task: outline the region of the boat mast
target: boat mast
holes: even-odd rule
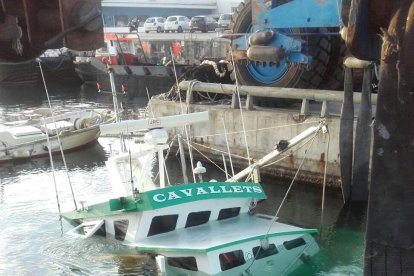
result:
[[[249,175],[255,168],[259,168],[267,163],[277,156],[284,152],[288,149],[294,146],[313,134],[315,134],[322,129],[323,131],[327,127],[325,122],[321,121],[319,125],[311,127],[307,129],[287,142],[286,147],[282,148],[278,147],[260,159],[255,163],[249,166],[243,170],[227,180],[225,182],[235,182]]]
[[[111,65],[111,64],[107,63],[107,68],[110,79],[111,90],[113,99],[114,109],[116,118],[116,122],[120,122],[119,111],[119,106],[116,89],[115,84],[115,79],[113,69]]]

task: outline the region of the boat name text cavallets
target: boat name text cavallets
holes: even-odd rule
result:
[[[262,194],[263,192],[262,188],[258,186],[236,185],[223,185],[219,186],[212,186],[198,187],[183,189],[161,193],[154,194],[152,198],[156,202],[162,202],[174,200],[183,198],[188,197],[208,195],[217,194],[228,194],[243,193],[247,193],[252,194],[250,193]]]

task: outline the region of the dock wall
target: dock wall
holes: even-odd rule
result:
[[[242,116],[246,132],[247,143],[251,160],[258,159],[269,153],[280,140],[289,140],[309,127],[318,125],[321,119],[318,113],[308,115],[305,118],[298,116],[298,110],[256,108],[252,110],[245,110],[233,109],[228,105],[213,105],[193,104],[188,106],[188,112],[209,111],[209,122],[192,126],[191,131],[197,150],[193,151],[196,161],[205,160],[200,153],[204,154],[221,165],[224,155],[228,163],[228,155],[226,139],[226,132],[233,163],[238,169],[235,173],[248,165],[246,145],[243,130]],[[280,178],[292,179],[305,156],[305,159],[297,179],[304,182],[322,185],[324,177],[325,165],[327,161],[327,185],[336,188],[340,188],[339,145],[339,116],[332,115],[325,119],[328,126],[329,134],[319,134],[314,140],[310,148],[308,143],[294,147],[275,159],[279,162],[277,162],[261,169],[261,174],[269,175]],[[155,116],[165,116],[183,113],[182,109],[187,110],[186,104],[152,98],[150,104]],[[181,129],[170,129],[170,135],[183,134]],[[231,166],[227,165],[228,171]],[[326,154],[328,147],[330,151]]]

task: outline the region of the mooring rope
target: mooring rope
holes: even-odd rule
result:
[[[55,126],[57,139],[62,157],[62,158],[67,175],[71,191],[74,204],[75,208],[75,210],[78,210],[74,193],[71,181],[69,175],[67,165],[63,151],[62,145],[60,140],[60,136],[56,123],[54,115],[54,112],[51,103],[50,98],[42,68],[41,62],[39,60],[39,66],[44,86],[51,115],[52,120]],[[47,140],[48,140],[49,148],[49,155],[51,163],[54,181],[56,195],[58,206],[59,211],[59,215],[61,218],[61,214],[59,198],[57,188],[56,178],[55,177],[53,160],[51,152],[51,148],[48,135],[48,131],[46,127],[45,125],[45,127]]]

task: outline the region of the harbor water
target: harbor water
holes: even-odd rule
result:
[[[154,256],[144,254],[104,237],[97,236],[87,239],[74,238],[64,234],[72,228],[67,222],[60,220],[59,212],[73,209],[74,205],[69,183],[72,184],[76,200],[95,201],[111,192],[111,187],[105,165],[107,158],[119,147],[117,138],[100,138],[97,142],[82,150],[65,154],[66,169],[61,156],[57,155],[53,158],[54,171],[48,157],[0,164],[0,275],[161,275],[156,268]],[[295,183],[278,215],[279,221],[308,228],[315,228],[319,230],[316,239],[321,248],[320,252],[305,269],[300,271],[298,275],[362,275],[366,206],[344,206],[341,191],[327,191],[322,212],[322,190],[318,187]],[[47,107],[45,87],[31,88],[24,87],[0,88],[0,125],[29,108],[38,107]],[[66,107],[84,105],[112,108],[112,95],[97,93],[95,87],[63,87],[55,85],[47,88],[53,105]],[[262,184],[269,198],[259,204],[256,211],[274,216],[291,183],[263,177]],[[137,117],[144,112],[147,98],[125,99],[125,106],[130,114]],[[175,154],[171,154],[166,164],[175,175],[168,175],[172,183],[183,182],[178,167],[179,162]],[[225,175],[209,164],[203,164],[207,169],[206,177],[210,179],[223,180]]]

